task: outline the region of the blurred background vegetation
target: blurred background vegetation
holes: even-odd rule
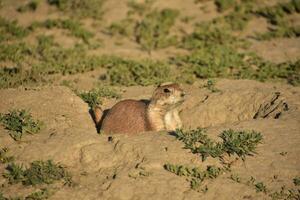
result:
[[[283,43],[286,39],[299,46],[300,26],[300,1],[296,0],[191,0],[186,2],[178,1],[146,0],[145,1],[85,0],[0,0],[0,88],[24,87],[50,84],[68,86],[75,90],[80,89],[90,89],[99,84],[113,86],[149,85],[169,81],[181,82],[190,84],[198,79],[219,78],[242,79],[252,79],[260,81],[270,81],[283,82],[296,86],[300,84],[300,47],[296,56],[288,55],[283,59],[270,56],[266,58],[256,49],[263,49],[268,52],[272,52],[275,48],[270,44]],[[287,43],[284,48],[289,49],[293,48]]]

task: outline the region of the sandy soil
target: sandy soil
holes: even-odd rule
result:
[[[203,196],[207,199],[242,199],[246,196],[252,199],[269,199],[265,195],[258,193],[252,188],[242,184],[236,183],[229,179],[230,172],[223,174],[215,180],[208,183],[209,190],[204,194],[190,189],[189,184],[183,177],[179,177],[163,169],[163,165],[167,163],[173,163],[204,167],[209,164],[216,163],[215,159],[202,162],[200,158],[183,148],[183,143],[177,141],[175,137],[165,132],[153,133],[143,133],[135,136],[113,135],[113,141],[108,141],[108,135],[98,135],[88,111],[87,105],[67,88],[63,87],[48,87],[25,90],[21,89],[0,90],[0,112],[6,112],[12,108],[29,108],[35,117],[45,122],[45,126],[39,135],[26,136],[23,142],[17,143],[11,139],[5,130],[1,126],[0,146],[7,146],[19,162],[28,163],[33,160],[52,159],[67,166],[68,170],[72,172],[74,180],[79,185],[72,187],[61,187],[50,199],[198,199]],[[212,93],[206,89],[201,87],[202,83],[184,87],[189,95],[187,100],[182,106],[181,115],[186,128],[207,127],[209,136],[215,139],[222,130],[230,128],[238,130],[253,130],[260,131],[264,137],[263,144],[259,145],[257,150],[258,154],[253,157],[247,158],[245,162],[239,161],[234,165],[232,170],[239,173],[245,178],[254,177],[263,182],[271,189],[277,189],[284,185],[292,187],[291,179],[299,174],[300,161],[299,157],[300,149],[299,143],[300,139],[299,131],[300,125],[300,89],[286,85],[266,84],[253,81],[243,80],[232,81],[226,80],[219,80],[217,86],[221,91],[217,93]],[[132,87],[125,90],[123,98],[148,98],[153,88]],[[22,194],[27,192],[17,187],[9,189],[8,194],[14,194],[16,190]],[[149,176],[140,176],[139,171],[146,171]],[[288,105],[288,111],[283,110],[283,103]],[[287,152],[286,156],[279,155],[282,152]],[[278,180],[274,180],[274,175],[279,176]],[[278,119],[273,118],[281,112]],[[258,112],[258,119],[253,119]]]
[[[265,183],[270,191],[279,191],[281,187],[295,188],[292,179],[300,174],[300,88],[278,83],[264,83],[247,80],[227,80],[219,79],[215,87],[221,91],[213,93],[204,87],[206,80],[183,86],[188,95],[186,101],[181,107],[181,115],[185,129],[205,127],[209,136],[215,139],[224,130],[231,128],[237,130],[255,130],[261,132],[264,138],[263,143],[258,146],[257,155],[247,158],[245,162],[239,161],[232,166],[232,172],[226,172],[216,179],[206,183],[208,190],[205,194],[191,189],[188,181],[165,170],[162,166],[167,163],[181,164],[203,168],[211,164],[220,164],[215,158],[202,162],[200,157],[183,148],[184,144],[167,132],[142,133],[134,136],[114,135],[112,140],[108,140],[109,135],[98,135],[87,105],[69,88],[61,86],[50,86],[34,88],[0,89],[0,113],[5,113],[12,109],[24,108],[30,110],[32,116],[46,123],[39,134],[25,136],[22,142],[16,142],[9,135],[7,130],[0,126],[0,147],[8,147],[19,163],[27,164],[35,160],[44,160],[51,159],[64,165],[71,172],[76,185],[72,187],[53,184],[54,193],[50,200],[66,200],[70,199],[87,200],[105,199],[110,200],[168,199],[172,200],[213,199],[271,199],[267,194],[255,192],[255,188],[232,181],[229,177],[233,173],[238,173],[244,179],[249,180],[251,176]],[[171,47],[153,52],[151,55],[141,50],[135,42],[122,38],[122,45],[115,45],[121,39],[117,37],[111,38],[103,33],[101,28],[125,17],[127,10],[126,1],[110,0],[104,6],[107,11],[99,26],[92,27],[100,32],[98,36],[105,45],[94,53],[101,55],[109,53],[123,57],[165,59],[176,54],[186,52]],[[180,33],[182,29],[191,33],[193,22],[212,19],[218,15],[214,4],[210,1],[204,1],[195,5],[193,1],[169,0],[156,2],[155,6],[181,9],[183,15],[193,17],[192,23],[188,24],[179,23],[173,31]],[[278,39],[266,42],[254,42],[251,48],[266,59],[276,62],[299,59],[300,39],[296,39]],[[18,20],[23,25],[27,25],[36,20],[44,20],[48,18],[62,16],[43,4],[36,12],[20,14],[15,11],[15,7],[23,2],[17,0],[13,3],[6,1],[8,8],[0,11],[0,16]],[[92,72],[64,77],[65,80],[76,80],[76,89],[91,89],[105,70],[100,69]],[[122,93],[122,98],[143,99],[150,98],[154,86],[145,87],[135,86],[118,88]],[[18,185],[7,186],[5,179],[0,175],[0,190],[8,196],[30,194],[35,188]],[[259,33],[267,30],[266,20],[255,19],[249,23],[245,36],[255,33],[251,27],[256,27]],[[57,41],[67,46],[71,46],[74,39],[65,39],[63,33],[46,30],[46,34],[54,34]],[[110,108],[117,100],[109,100],[104,103],[103,108]],[[4,166],[0,164],[0,173],[4,172]],[[270,1],[271,4],[279,1]]]

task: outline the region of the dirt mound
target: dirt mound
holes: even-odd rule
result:
[[[223,85],[223,82],[219,82],[216,87],[221,89],[217,92],[212,93],[204,89],[195,88],[190,91],[190,97],[186,103],[182,112],[182,116],[184,121],[185,127],[193,128],[200,127],[208,127],[226,123],[231,123],[235,122],[268,117],[279,118],[281,114],[289,110],[288,102],[285,97],[291,93],[280,88],[273,88],[267,85],[261,84],[254,81],[233,81],[238,86],[234,87],[227,87]]]
[[[98,135],[88,111],[88,106],[68,88],[62,87],[47,87],[32,89],[12,89],[0,91],[0,112],[2,113],[14,108],[22,108],[29,109],[35,118],[43,121],[45,125],[40,134],[25,136],[22,142],[14,142],[2,126],[0,130],[0,146],[7,146],[18,162],[26,164],[34,160],[44,160],[51,159],[66,166],[73,176],[74,181],[78,184],[73,187],[60,187],[50,199],[198,199],[205,196],[206,199],[241,199],[247,195],[251,199],[257,199],[266,197],[261,193],[256,193],[254,189],[246,185],[236,183],[229,179],[231,173],[227,172],[207,184],[208,190],[205,194],[191,189],[189,184],[184,177],[179,177],[165,170],[162,166],[167,163],[173,163],[204,168],[208,165],[218,164],[215,159],[209,159],[203,163],[199,156],[183,148],[184,144],[176,139],[173,135],[165,132],[155,133],[145,133],[134,136],[115,135],[111,137],[107,135]],[[300,121],[299,105],[300,89],[294,87],[260,83],[253,81],[236,81],[220,80],[216,86],[221,92],[214,93],[196,84],[184,87],[190,95],[182,108],[182,117],[186,127],[209,126],[216,126],[208,129],[208,135],[216,139],[222,130],[230,128],[245,130],[252,129],[262,132],[264,139],[264,143],[258,147],[258,155],[248,158],[245,162],[239,161],[233,166],[233,170],[245,177],[256,177],[274,189],[278,189],[283,184],[288,187],[292,187],[291,179],[299,174],[299,145],[300,137],[298,133]],[[129,87],[122,97],[131,98],[148,98],[153,88]],[[13,194],[21,188],[6,189],[6,194]],[[275,175],[279,177],[279,181],[273,179]],[[279,154],[283,152],[287,152],[285,156]],[[113,103],[108,101],[107,106]]]

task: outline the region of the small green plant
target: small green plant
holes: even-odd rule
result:
[[[18,7],[17,10],[17,11],[22,13],[23,12],[34,11],[38,8],[40,1],[41,0],[31,0],[31,1],[22,6]]]
[[[22,165],[18,165],[14,163],[12,163],[7,166],[6,170],[10,172],[8,173],[4,173],[3,176],[9,180],[7,181],[11,184],[13,184],[18,183],[24,179],[24,170]]]
[[[51,192],[46,188],[42,188],[41,190],[34,192],[29,195],[25,197],[25,200],[43,200],[47,199],[51,196]]]
[[[299,186],[300,184],[300,177],[295,177],[293,180],[293,182],[295,186]]]
[[[231,174],[230,179],[238,183],[241,183],[241,177],[237,174]]]
[[[178,18],[179,12],[176,10],[168,9],[164,9],[160,11],[154,10],[150,12],[146,12],[141,21],[139,21],[129,17],[125,19],[118,23],[113,23],[108,29],[109,33],[114,34],[118,33],[119,34],[124,35],[131,38],[137,42],[145,50],[149,52],[156,49],[163,48],[177,44],[177,37],[173,35],[170,35],[170,30],[175,23],[177,16]],[[139,9],[145,9],[143,8],[136,8]]]
[[[91,108],[93,108],[98,105],[102,104],[102,98],[114,98],[118,99],[121,98],[121,95],[115,90],[109,87],[98,87],[100,88],[95,88],[91,90],[86,92],[82,92],[78,94]]]
[[[221,142],[216,142],[208,138],[208,136],[204,134],[206,130],[198,128],[199,129],[187,131],[185,132],[181,130],[176,130],[176,137],[185,143],[185,148],[190,149],[194,153],[198,153],[201,155],[203,162],[208,156],[215,157],[222,157],[226,152],[229,156],[235,154],[240,157],[244,160],[246,156],[253,155],[255,152],[256,145],[260,143],[262,139],[262,135],[260,133],[253,131],[235,131],[230,129],[222,132],[219,136],[223,141]]]
[[[143,3],[139,3],[135,1],[132,0],[128,2],[128,7],[132,9],[128,12],[128,15],[135,14],[139,14],[137,15],[142,16],[146,13],[150,11],[153,4],[156,1],[154,0],[145,0],[145,2]]]
[[[1,45],[0,52],[0,62],[11,61],[17,64],[18,65],[23,62],[26,56],[31,55],[32,51],[31,47],[26,44],[22,42],[21,43],[3,44]]]
[[[267,193],[267,189],[264,183],[263,182],[259,182],[254,185],[255,186],[256,192],[262,192]]]
[[[74,17],[81,18],[85,18],[89,17],[90,18],[99,19],[101,18],[103,14],[102,8],[104,1],[105,0],[71,0],[73,1],[65,0],[47,0],[49,4],[55,6],[60,10],[64,12],[66,12]]]
[[[30,27],[31,30],[33,30],[39,27],[43,27],[49,29],[57,28],[69,30],[71,35],[76,36],[74,37],[81,38],[85,43],[89,43],[89,41],[94,35],[93,33],[83,28],[79,21],[74,20],[70,19],[47,19],[46,21],[42,22],[34,22]]]
[[[215,3],[218,9],[218,11],[222,12],[228,9],[233,7],[235,5],[236,1],[234,0],[215,0]]]
[[[272,199],[273,200],[282,200],[280,199],[289,200],[296,200],[300,199],[300,190],[290,189],[288,189],[284,186],[282,186],[280,190],[281,191],[276,191],[269,194],[269,195]]]
[[[260,9],[256,11],[257,14],[262,16],[268,19],[270,23],[271,23],[274,25],[278,25],[284,23],[284,17],[287,15],[300,12],[300,4],[298,0],[291,0],[288,2],[281,2],[273,6],[269,7],[265,7]]]
[[[289,153],[287,152],[280,152],[279,154],[282,156],[285,156]]]
[[[176,19],[179,14],[179,12],[175,10],[167,9],[165,9],[161,11],[160,12],[155,10],[147,15],[146,16],[138,25],[135,32],[136,36],[136,41],[146,50],[150,52],[152,50],[160,48],[165,48],[165,47],[173,45],[177,43],[177,38],[174,36],[169,36],[170,29],[174,24]]]
[[[165,164],[164,167],[164,169],[179,176],[183,176],[186,177],[189,182],[192,189],[198,189],[202,182],[207,179],[214,179],[216,178],[222,173],[223,169],[213,166],[207,166],[207,169],[203,171],[199,168],[191,168],[181,165]]]
[[[300,35],[300,26],[292,27],[287,26],[285,25],[281,25],[283,26],[278,26],[274,28],[269,28],[269,31],[265,33],[257,34],[256,34],[255,38],[259,40],[270,40],[276,38],[280,38],[285,37],[289,38],[294,37],[299,37]]]
[[[237,38],[232,35],[230,30],[221,26],[220,26],[213,21],[211,22],[205,22],[200,24],[196,24],[194,32],[190,34],[183,38],[183,42],[182,47],[186,49],[193,50],[200,50],[204,48],[208,48],[206,49],[212,48],[216,45],[219,46],[234,47],[234,48],[243,46],[245,43],[244,41]]]
[[[41,129],[42,125],[42,122],[38,120],[34,120],[29,112],[23,109],[19,110],[11,110],[9,113],[5,114],[0,114],[0,121],[6,129],[10,131],[10,136],[15,140],[21,140],[22,136],[25,134],[34,134],[38,133]]]
[[[215,81],[211,79],[210,78],[204,86],[206,88],[212,92],[212,93],[219,92],[221,91],[215,87]]]
[[[55,182],[53,181],[64,180],[66,185],[72,185],[72,179],[70,175],[65,169],[62,165],[59,165],[54,163],[50,160],[47,161],[35,161],[31,163],[29,168],[25,168],[21,165],[18,165],[14,163],[9,164],[6,169],[7,171],[8,172],[4,173],[4,177],[7,178],[10,184],[20,183],[20,182],[24,185],[32,185],[47,184],[51,184]]]
[[[235,131],[231,129],[222,132],[219,137],[223,139],[223,147],[227,154],[231,155],[235,154],[242,158],[244,160],[245,156],[249,156],[254,155],[257,144],[261,143],[261,142],[263,138],[261,134],[261,133],[254,131]]]
[[[6,155],[8,152],[9,151],[8,148],[4,148],[6,147],[0,149],[0,163],[4,163],[2,164],[11,162],[15,159],[14,158],[13,156],[8,156]]]
[[[129,60],[118,59],[113,63],[113,66],[109,67],[107,74],[112,85],[123,85],[127,86],[138,85],[143,85],[143,86],[147,85],[156,84],[164,82],[170,81],[171,77],[170,76],[170,67],[162,62],[157,62],[150,60],[146,60],[138,62],[137,61]]]
[[[20,39],[26,37],[29,33],[28,29],[25,28],[18,25],[17,22],[18,21],[10,21],[2,17],[0,17],[0,42],[5,41],[12,39]]]

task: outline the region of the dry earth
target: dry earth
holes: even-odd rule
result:
[[[66,166],[71,173],[76,184],[73,188],[56,184],[51,186],[55,192],[50,200],[66,200],[70,199],[87,200],[105,199],[110,200],[168,199],[172,200],[213,199],[271,199],[267,194],[255,192],[255,188],[229,180],[231,172],[226,172],[216,179],[206,183],[208,189],[206,193],[194,191],[184,177],[180,177],[165,170],[162,166],[167,163],[181,164],[204,168],[210,164],[219,164],[216,159],[208,159],[203,163],[200,157],[183,148],[184,144],[167,132],[142,133],[135,136],[115,135],[109,140],[107,135],[98,135],[90,115],[88,105],[67,87],[53,85],[44,87],[30,88],[0,89],[0,113],[5,113],[12,109],[28,109],[34,117],[46,123],[41,132],[35,135],[28,135],[20,142],[13,141],[6,130],[0,125],[0,147],[6,146],[19,163],[27,164],[35,160],[44,160],[51,159]],[[249,180],[251,176],[266,184],[269,190],[279,191],[281,187],[295,188],[292,179],[300,174],[300,88],[278,83],[264,83],[247,80],[221,80],[217,80],[216,86],[220,91],[214,93],[203,87],[206,81],[199,81],[191,85],[183,85],[188,95],[187,100],[181,107],[181,115],[185,129],[201,127],[205,127],[210,138],[217,139],[221,131],[231,128],[235,130],[253,130],[261,132],[264,138],[263,143],[258,146],[256,155],[235,163],[232,168],[232,173],[238,173],[243,178]],[[155,51],[150,55],[140,49],[137,44],[125,38],[121,40],[122,45],[115,45],[121,38],[111,38],[101,32],[101,28],[94,27],[99,32],[98,36],[103,42],[103,47],[93,53],[101,55],[107,53],[132,58],[150,57],[156,59],[164,59],[182,52],[172,47]],[[297,59],[300,54],[300,37],[292,39],[276,39],[265,42],[254,42],[251,48],[266,59],[276,62]],[[156,1],[155,6],[179,9],[188,16],[194,17],[192,22],[211,19],[218,15],[214,4],[210,1],[205,1],[194,6],[193,0]],[[15,7],[23,1],[15,0],[5,9],[0,11],[0,16],[18,20],[20,24],[27,25],[36,20],[42,20],[61,16],[42,3],[37,12],[20,14],[15,11]],[[104,27],[125,17],[127,10],[126,1],[110,0],[104,6],[107,11],[99,27]],[[75,80],[76,89],[90,89],[104,70],[100,69],[91,72],[63,77],[67,80]],[[153,87],[121,87],[122,98],[144,99],[150,97]],[[1,190],[8,196],[29,195],[35,188],[19,185],[7,186],[6,180],[0,175],[0,185],[5,185]],[[258,32],[264,32],[267,26],[265,19],[255,19],[248,24],[246,35],[252,35],[254,26]],[[68,38],[58,31],[46,30],[45,34],[54,34],[57,42],[72,46],[74,38]],[[192,32],[192,24],[178,24],[174,32],[179,33],[183,30],[188,33]],[[111,100],[104,103],[103,108],[110,108],[117,101]],[[4,172],[4,166],[0,164],[0,173]],[[86,26],[91,23],[87,19]]]
[[[30,110],[35,117],[45,122],[45,126],[39,135],[26,136],[23,142],[17,143],[11,139],[6,130],[1,127],[0,146],[7,146],[19,162],[26,163],[36,160],[52,159],[65,165],[72,173],[76,186],[59,188],[50,199],[198,199],[202,197],[209,199],[269,199],[265,194],[257,193],[251,187],[229,180],[230,172],[223,174],[216,179],[208,183],[208,190],[206,194],[192,190],[184,177],[179,177],[166,171],[162,166],[166,163],[184,164],[203,167],[216,162],[213,158],[202,162],[199,156],[192,154],[187,150],[183,148],[183,143],[177,141],[175,137],[165,132],[153,133],[144,133],[134,136],[114,135],[112,141],[108,141],[108,135],[98,135],[88,111],[88,106],[68,88],[62,87],[47,87],[31,89],[9,89],[0,91],[0,112],[5,112],[13,108],[25,108]],[[299,132],[300,124],[300,89],[286,85],[270,84],[244,80],[231,81],[227,80],[220,80],[216,87],[222,91],[213,93],[206,89],[201,87],[202,83],[186,86],[185,89],[189,95],[187,100],[182,107],[181,115],[186,128],[208,127],[208,135],[214,139],[224,129],[232,128],[236,130],[255,130],[263,133],[264,141],[258,147],[256,156],[247,158],[245,162],[239,161],[234,165],[232,170],[245,178],[254,177],[263,182],[271,189],[278,190],[283,185],[293,188],[292,179],[299,174],[300,158]],[[135,98],[140,99],[149,97],[153,87],[128,87],[122,96],[126,98]],[[7,194],[27,194],[31,189],[20,189],[21,185],[8,188]],[[146,172],[147,176],[142,176],[139,172]],[[288,152],[285,156],[280,155],[281,152]],[[108,106],[114,102],[107,102]],[[279,178],[274,180],[274,175]]]

